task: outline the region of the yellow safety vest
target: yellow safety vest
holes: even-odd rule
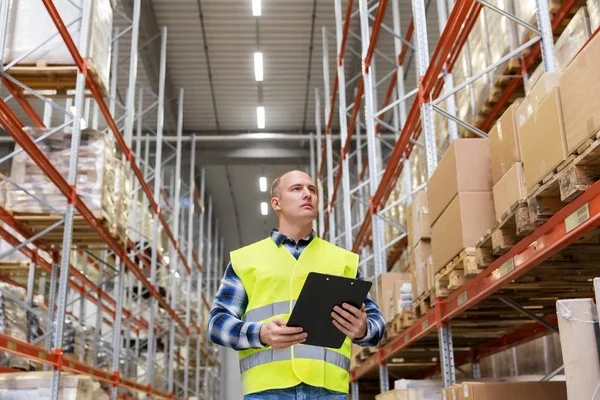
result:
[[[277,317],[288,319],[309,272],[317,272],[355,278],[357,273],[358,259],[357,255],[315,237],[303,251],[298,260],[283,246],[277,246],[273,240],[269,238],[235,251],[231,253],[232,267],[242,282],[248,296],[248,305],[243,317],[243,321],[260,322],[267,322]],[[276,350],[271,347],[239,351],[241,376],[245,395],[269,390],[293,387],[301,383],[348,394],[351,350],[351,340],[347,337],[341,349],[335,349],[306,345],[298,345],[282,350]]]

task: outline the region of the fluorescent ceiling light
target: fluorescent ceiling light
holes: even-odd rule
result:
[[[261,213],[264,217],[265,216],[268,214],[268,206],[266,202],[262,202],[261,205]]]
[[[260,191],[262,192],[266,192],[267,190],[267,181],[266,177],[260,177],[259,180]]]
[[[252,8],[253,16],[261,16],[262,12],[261,8],[261,0],[252,0]]]
[[[254,66],[255,80],[261,82],[262,82],[264,77],[263,70],[263,56],[261,52],[255,52],[254,55]]]
[[[258,108],[257,106],[257,125],[259,129],[264,129],[265,127],[265,109],[263,106],[259,106]]]

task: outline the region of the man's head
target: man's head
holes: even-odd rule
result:
[[[273,181],[271,188],[271,205],[276,212],[280,219],[284,218],[289,222],[296,223],[307,223],[311,222],[316,218],[318,210],[317,205],[318,198],[317,189],[310,176],[304,172],[297,170],[292,170],[280,176]]]

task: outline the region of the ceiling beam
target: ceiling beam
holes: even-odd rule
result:
[[[161,40],[155,39],[141,50],[140,55],[150,86],[155,93],[159,92],[158,86],[160,79],[160,68]],[[140,12],[139,37],[140,47],[148,40],[160,34],[160,30],[156,18],[151,1],[142,1]],[[168,131],[168,127],[174,128],[177,120],[177,105],[175,101],[165,103],[165,119],[169,122],[165,127]],[[168,62],[165,83],[165,99],[172,99],[176,94],[168,69]],[[126,15],[131,19],[133,15],[134,0],[121,0]]]

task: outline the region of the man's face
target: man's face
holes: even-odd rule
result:
[[[272,205],[275,210],[279,212],[280,216],[284,217],[288,220],[300,220],[311,221],[315,219],[318,211],[317,206],[318,196],[317,189],[309,175],[301,171],[291,171],[281,177],[279,187],[279,196],[272,197]]]

